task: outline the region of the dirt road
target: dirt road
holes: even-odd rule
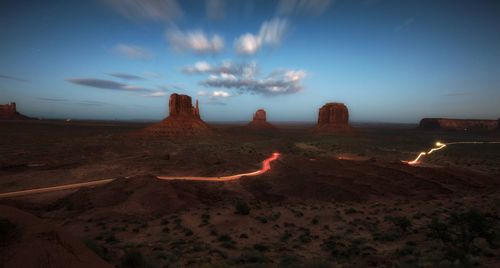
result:
[[[228,181],[240,179],[241,177],[248,176],[256,176],[264,173],[271,169],[270,162],[277,160],[280,155],[279,153],[275,152],[267,159],[263,160],[261,169],[253,172],[232,175],[220,177],[190,177],[168,176],[159,176],[156,178],[163,180],[180,180],[203,181]],[[31,189],[19,191],[3,193],[0,193],[0,198],[8,198],[49,192],[65,190],[74,189],[85,187],[91,187],[99,185],[109,183],[115,179],[101,179],[103,180],[98,180],[87,182],[70,184],[43,188]]]

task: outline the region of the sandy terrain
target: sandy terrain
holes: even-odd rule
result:
[[[60,122],[1,122],[0,193],[68,184],[89,182],[99,179],[114,179],[108,183],[77,189],[1,199],[0,203],[26,211],[71,233],[107,262],[120,267],[154,267],[194,265],[324,266],[349,264],[361,267],[371,265],[417,267],[421,266],[480,265],[494,268],[500,261],[499,242],[496,235],[499,231],[500,145],[463,145],[450,147],[425,159],[422,165],[410,166],[400,161],[413,159],[420,151],[430,149],[436,141],[450,142],[465,141],[499,141],[499,132],[468,133],[421,131],[409,126],[387,125],[357,125],[356,132],[314,136],[309,126],[297,124],[279,125],[280,130],[274,132],[242,131],[242,126],[226,124],[212,124],[217,133],[211,138],[183,140],[144,138],[134,135],[147,125],[130,123]],[[265,174],[225,182],[160,180],[156,176],[179,177],[223,177],[260,170],[262,161],[277,150],[282,154]],[[470,229],[467,238],[460,240],[454,233]]]

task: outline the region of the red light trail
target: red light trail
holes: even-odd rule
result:
[[[281,153],[275,152],[269,157],[262,161],[262,166],[259,170],[252,172],[219,177],[195,177],[163,176],[159,176],[156,178],[163,180],[183,180],[206,181],[227,181],[236,180],[246,176],[256,176],[265,173],[271,169],[270,163],[278,159]],[[114,179],[103,179],[89,182],[69,184],[49,187],[32,189],[4,193],[0,193],[0,198],[8,198],[12,197],[43,193],[65,190],[69,190],[76,189],[84,187],[91,187],[99,185],[108,183],[114,181]]]
[[[205,181],[227,181],[236,180],[246,176],[256,176],[265,173],[271,169],[270,163],[278,159],[280,153],[276,152],[266,159],[262,161],[262,165],[261,169],[253,172],[237,174],[233,175],[218,177],[193,177],[171,176],[159,176],[156,178],[163,180],[182,180]]]

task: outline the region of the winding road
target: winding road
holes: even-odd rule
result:
[[[250,176],[257,176],[266,172],[271,169],[270,163],[278,159],[281,153],[276,152],[266,159],[262,161],[262,166],[259,170],[252,172],[219,177],[190,177],[168,176],[158,176],[157,178],[161,180],[179,180],[202,181],[228,181],[237,180],[243,177]],[[76,189],[84,187],[91,187],[100,185],[108,183],[115,179],[103,179],[88,182],[69,184],[56,186],[24,190],[12,192],[0,193],[0,198],[8,198],[43,193],[66,190]]]

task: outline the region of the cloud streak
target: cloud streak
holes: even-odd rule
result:
[[[182,72],[189,74],[213,74],[217,75],[222,73],[226,74],[237,75],[253,76],[254,74],[258,72],[258,67],[254,62],[248,63],[234,63],[230,61],[225,61],[219,65],[211,65],[207,62],[203,61],[199,61],[192,66],[187,66],[182,69]]]
[[[28,82],[30,81],[22,78],[21,78],[13,76],[0,74],[0,78],[3,79],[11,80],[21,82]]]
[[[189,51],[194,52],[198,54],[216,54],[220,52],[224,47],[224,41],[222,37],[214,33],[211,37],[206,35],[203,31],[199,30],[189,31],[181,31],[178,29],[172,28],[166,32],[165,36],[171,47],[174,51],[179,52]]]
[[[309,15],[318,16],[325,12],[332,4],[334,2],[331,0],[280,0],[278,4],[277,14],[281,16],[288,16],[297,14],[302,15]]]
[[[155,88],[146,88],[141,86],[131,85],[109,80],[92,78],[69,78],[65,81],[75,84],[83,86],[109,90],[124,91],[138,93],[139,96],[146,97],[162,97],[166,95],[165,91],[169,91],[161,85]]]
[[[394,28],[394,32],[399,32],[403,30],[411,25],[415,22],[415,19],[413,18],[407,18],[399,25]]]
[[[127,44],[119,44],[114,47],[114,51],[121,55],[131,59],[136,59],[143,60],[150,59],[154,57],[154,54],[148,50],[139,46]]]
[[[69,104],[73,105],[92,106],[113,105],[111,104],[106,102],[90,100],[72,100],[60,98],[52,98],[40,97],[36,99],[38,99],[42,101],[55,102]]]
[[[143,77],[131,74],[118,72],[113,72],[115,73],[105,73],[108,75],[118,78],[126,80],[144,80],[144,78]]]
[[[265,21],[261,26],[258,34],[247,33],[242,35],[234,41],[234,46],[237,53],[243,55],[252,55],[261,49],[262,46],[270,46],[275,47],[280,45],[288,28],[288,20],[276,18],[269,21]]]
[[[225,7],[226,3],[225,0],[206,0],[205,5],[206,3],[206,13],[208,18],[212,20],[220,20],[224,18],[225,16]]]
[[[172,21],[183,17],[183,12],[179,3],[175,0],[103,0],[111,9],[127,18],[134,20],[141,19],[147,20],[171,22]]]

